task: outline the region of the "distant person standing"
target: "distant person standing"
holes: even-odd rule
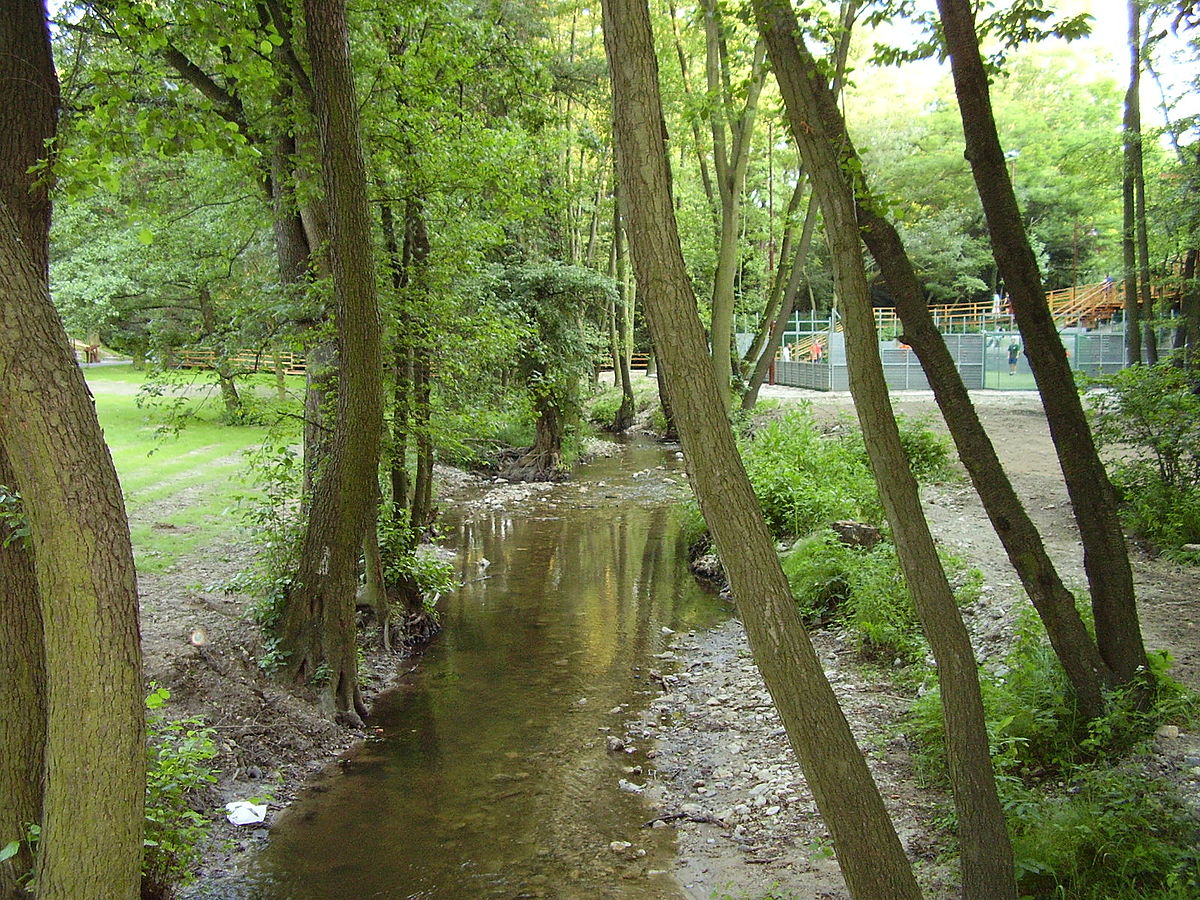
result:
[[[810,362],[821,362],[823,355],[823,346],[819,340],[814,339],[810,348]]]
[[[1007,349],[1008,357],[1009,372],[1010,376],[1015,374],[1019,355],[1021,350],[1021,345],[1015,338],[1009,345]]]

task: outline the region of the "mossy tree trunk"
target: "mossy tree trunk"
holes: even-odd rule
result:
[[[0,796],[0,846],[24,836],[26,824],[40,822],[42,801],[42,761],[46,732],[46,681],[38,587],[31,546],[0,518],[0,671],[5,675],[0,680]],[[22,843],[18,856],[0,865],[0,900],[11,900],[19,895],[18,879],[30,870],[34,860],[27,843]],[[19,489],[4,448],[0,442],[0,486],[10,498]]]
[[[917,898],[920,894],[897,836],[805,631],[730,431],[721,388],[705,355],[706,342],[681,252],[673,208],[654,46],[646,0],[606,0],[603,7],[605,42],[613,88],[614,131],[620,175],[629,198],[628,229],[632,258],[661,369],[669,374],[668,388],[683,442],[692,486],[720,550],[756,659],[782,717],[820,809],[833,834],[838,856],[852,893],[860,897]]]
[[[330,234],[330,264],[333,276],[337,340],[340,371],[337,388],[337,412],[329,458],[316,474],[299,568],[286,602],[279,628],[289,673],[298,680],[321,679],[321,705],[339,720],[357,724],[365,712],[357,677],[354,613],[360,547],[373,517],[382,422],[382,380],[380,322],[373,264],[366,184],[343,1],[339,0],[305,0],[305,8]]]
[[[49,295],[47,259],[50,210],[46,181],[31,172],[54,133],[59,98],[43,4],[30,0],[18,0],[0,20],[0,178],[0,445],[22,494],[30,528],[42,628],[40,642],[18,648],[45,663],[45,703],[31,712],[45,717],[44,745],[18,753],[26,761],[35,752],[40,760],[41,834],[37,864],[38,897],[52,900],[132,900],[139,895],[145,780],[144,722],[136,581],[128,528],[119,484],[83,376]],[[26,713],[5,708],[0,713],[36,741],[38,728],[17,724]],[[23,789],[0,783],[0,804],[23,795],[22,805],[31,801]],[[6,593],[21,582],[13,582],[8,560],[4,605],[29,604]],[[33,626],[28,607],[20,615],[26,629]],[[14,635],[3,633],[0,642],[10,645]],[[6,684],[15,672],[6,668],[2,676]],[[4,626],[17,625],[6,613]]]

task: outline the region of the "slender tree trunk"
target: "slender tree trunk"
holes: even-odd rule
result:
[[[414,530],[414,540],[419,540],[419,535],[434,522],[435,516],[432,487],[433,483],[434,450],[430,426],[431,404],[431,377],[427,344],[418,349],[413,368],[414,378],[414,429],[416,436],[416,465],[412,509],[412,523]]]
[[[5,574],[4,606],[21,606],[4,613],[0,642],[28,656],[27,664],[4,669],[5,691],[23,691],[25,701],[36,701],[37,668],[44,660],[45,704],[25,711],[3,708],[5,739],[39,740],[40,727],[27,716],[44,716],[44,742],[15,750],[18,758],[3,764],[22,766],[37,755],[41,768],[32,785],[0,784],[5,823],[41,789],[41,833],[36,869],[38,897],[47,900],[132,900],[139,895],[145,779],[144,722],[135,570],[120,486],[86,385],[49,294],[47,261],[50,212],[47,180],[31,173],[54,133],[59,98],[43,4],[19,0],[0,20],[0,173],[0,450],[14,482],[21,487],[30,529],[37,591],[21,600],[8,594],[17,577],[28,584],[27,561],[14,571],[11,558],[0,561]],[[32,645],[17,645],[7,627],[35,628],[33,598],[40,600],[41,635]],[[5,834],[4,842],[23,835]]]
[[[816,198],[811,198],[800,241],[791,265],[778,314],[773,322],[768,340],[758,360],[747,391],[742,400],[742,408],[746,410],[752,409],[772,364],[796,305],[796,299],[802,285],[807,256],[815,228]],[[788,252],[788,241],[784,242],[784,252]]]
[[[377,519],[373,519],[364,535],[362,552],[364,561],[364,583],[362,591],[362,602],[373,610],[380,627],[381,643],[385,651],[391,651],[391,627],[390,604],[384,577],[382,554],[380,549]]]
[[[1181,365],[1192,369],[1196,364],[1196,345],[1200,338],[1200,284],[1197,280],[1197,265],[1200,252],[1194,248],[1187,251],[1184,264],[1181,306],[1182,335],[1176,346],[1182,351]]]
[[[241,408],[241,402],[233,375],[227,361],[227,349],[222,341],[218,341],[216,317],[210,290],[205,285],[197,289],[197,298],[201,315],[203,337],[216,343],[214,347],[214,366],[226,413],[235,417]]]
[[[620,434],[632,426],[635,414],[635,402],[629,368],[629,354],[625,340],[627,309],[629,303],[620,189],[619,179],[615,178],[613,196],[613,233],[611,274],[617,285],[617,292],[612,301],[611,341],[613,346],[614,380],[622,390],[622,400],[609,429]]]
[[[1137,148],[1134,159],[1134,190],[1136,234],[1139,275],[1139,316],[1144,325],[1144,343],[1147,364],[1156,365],[1159,359],[1157,327],[1152,290],[1150,268],[1146,205],[1144,158],[1141,130],[1140,101],[1140,69],[1145,47],[1144,42],[1131,46],[1133,64],[1138,69],[1134,95],[1137,123],[1135,142]],[[1136,19],[1130,33],[1131,39],[1135,39],[1141,22]],[[1140,19],[1139,0],[1132,0],[1133,5],[1132,14]]]
[[[958,817],[964,898],[1017,898],[1012,852],[994,778],[976,664],[967,631],[957,608],[921,508],[916,482],[909,469],[890,402],[882,367],[862,255],[852,187],[842,167],[846,159],[840,132],[827,129],[818,92],[825,81],[802,56],[799,26],[791,7],[780,0],[756,0],[754,5],[760,29],[764,35],[792,127],[826,223],[836,287],[845,324],[851,391],[883,506],[892,529],[901,566],[939,670],[947,757]]]
[[[709,94],[715,98],[723,98],[724,102],[713,102],[710,116],[716,177],[720,207],[716,268],[713,277],[709,338],[715,374],[727,408],[732,405],[733,385],[733,319],[735,303],[735,282],[739,267],[739,247],[742,200],[759,95],[766,78],[765,49],[760,42],[755,48],[746,100],[736,119],[727,120],[733,99],[729,94],[728,62],[725,50],[725,37],[721,11],[716,0],[703,0],[707,51],[706,74]]]
[[[683,260],[673,210],[653,40],[645,0],[606,0],[604,6],[605,42],[613,88],[614,132],[620,173],[629,203],[628,222],[631,252],[661,367],[670,373],[669,391],[679,422],[692,486],[720,550],[754,653],[836,845],[839,861],[853,896],[879,898],[916,898],[921,895],[877,791],[804,629],[727,424],[720,386],[710,365],[705,363],[705,340]]]
[[[405,246],[407,252],[402,256],[395,225],[395,217],[391,203],[383,202],[381,206],[381,223],[388,268],[391,276],[391,286],[399,307],[392,359],[393,381],[390,458],[388,466],[392,498],[393,521],[399,521],[409,510],[410,501],[407,459],[412,382],[412,365],[410,341],[412,326],[408,312],[408,305],[403,295],[409,276],[407,234]]]
[[[787,286],[796,267],[793,262],[792,244],[795,232],[796,216],[805,191],[806,179],[802,171],[798,173],[797,182],[790,198],[784,218],[784,227],[778,262],[772,274],[771,287],[758,329],[755,336],[741,361],[741,374],[743,378],[750,379],[754,370],[760,365],[782,307]],[[743,400],[743,408],[753,408],[745,405]]]
[[[1123,226],[1122,239],[1124,274],[1124,318],[1127,365],[1138,365],[1142,363],[1137,258],[1137,220],[1136,187],[1139,173],[1142,169],[1142,143],[1140,113],[1140,13],[1138,0],[1128,0],[1128,45],[1131,57],[1129,82],[1125,96],[1123,134]]]
[[[0,671],[5,674],[0,680],[0,845],[24,837],[27,823],[39,823],[42,817],[42,763],[46,734],[46,679],[38,585],[30,541],[19,537],[0,520]],[[30,871],[34,861],[28,845],[23,840],[18,856],[0,864],[0,900],[13,900],[20,895],[18,879]],[[0,443],[0,492],[11,499],[18,486],[4,448]]]
[[[1115,493],[1096,450],[1061,340],[1047,305],[1038,267],[1022,223],[992,116],[987,77],[979,53],[972,10],[967,0],[939,0],[965,132],[967,153],[986,216],[997,265],[1006,284],[1046,414],[1081,535],[1099,648],[1103,661],[1122,682],[1149,666],[1138,622],[1131,568],[1118,514]]]
[[[354,626],[359,550],[372,518],[382,425],[382,385],[380,323],[372,255],[367,192],[343,0],[304,0],[329,220],[340,374],[338,381],[336,425],[328,464],[322,467],[315,483],[299,569],[287,599],[280,624],[281,645],[288,654],[289,674],[302,681],[324,674],[321,697],[324,709],[341,720],[357,724],[365,711],[358,684]]]
[[[856,214],[864,240],[887,282],[904,328],[903,340],[916,351],[963,462],[1009,558],[1046,627],[1051,642],[1070,679],[1084,714],[1092,718],[1104,710],[1102,689],[1114,681],[1076,609],[1074,596],[1064,587],[1036,529],[1014,490],[976,413],[955,363],[928,309],[919,280],[893,225],[875,211],[876,205],[832,90],[821,90],[819,86],[814,91],[823,122],[855,172]],[[799,59],[805,72],[816,78],[817,62],[799,46]]]

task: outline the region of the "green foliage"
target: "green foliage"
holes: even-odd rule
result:
[[[1100,385],[1105,389],[1088,393],[1094,415],[1094,436],[1099,447],[1113,451],[1114,458],[1110,466],[1111,477],[1121,496],[1124,514],[1130,526],[1165,553],[1180,559],[1186,556],[1179,551],[1183,544],[1200,542],[1200,399],[1191,373],[1165,361],[1155,366],[1135,366],[1086,383]]]
[[[947,479],[951,474],[951,446],[948,437],[930,430],[930,419],[924,417],[918,418],[897,414],[896,419],[902,447],[909,461],[910,470],[919,482],[932,482]],[[869,465],[865,444],[860,430],[854,429],[842,439],[844,444],[857,452],[865,466]]]
[[[1130,765],[1107,769],[1086,770],[1060,787],[1040,795],[1026,794],[1007,803],[1019,884],[1022,895],[1080,900],[1186,900],[1200,893],[1200,853],[1196,825],[1169,785]]]
[[[823,529],[801,539],[781,556],[781,563],[802,614],[809,624],[817,625],[832,621],[844,627],[856,639],[859,651],[868,658],[909,664],[923,661],[927,654],[927,646],[892,543],[882,541],[869,549],[847,545],[830,529]],[[958,581],[957,599],[961,602],[972,599],[971,593],[977,586],[977,573],[966,573]],[[949,573],[963,570],[962,564],[948,555],[942,560]]]
[[[848,519],[878,524],[883,518],[871,476],[861,459],[840,440],[821,433],[807,408],[801,407],[768,424],[742,445],[742,454],[747,472],[772,533],[779,539],[806,535],[834,521]]]
[[[190,882],[200,855],[199,846],[207,831],[209,821],[192,806],[206,787],[216,782],[216,773],[209,763],[216,755],[213,731],[196,718],[170,719],[161,711],[171,694],[165,689],[156,687],[147,698],[147,774],[143,874],[143,896],[170,897],[174,886]]]
[[[0,524],[5,532],[1,546],[8,547],[15,544],[22,547],[29,547],[31,539],[31,535],[28,518],[25,513],[20,493],[11,487],[0,484]]]
[[[286,662],[286,654],[281,650],[275,633],[297,568],[303,523],[299,503],[301,461],[294,447],[285,442],[267,442],[251,457],[250,468],[257,491],[238,497],[237,513],[255,536],[260,546],[250,570],[237,574],[224,585],[227,592],[244,591],[256,596],[258,600],[249,608],[248,615],[260,628],[263,646],[258,662],[260,668],[269,673],[277,672]]]
[[[981,678],[993,763],[1012,834],[1021,889],[1024,895],[1098,900],[1110,898],[1181,898],[1193,896],[1200,879],[1200,854],[1196,842],[1196,827],[1170,789],[1137,769],[1135,754],[1161,722],[1194,723],[1200,710],[1198,698],[1164,675],[1169,662],[1164,653],[1152,658],[1153,670],[1131,687],[1109,695],[1107,715],[1090,723],[1081,717],[1070,696],[1069,685],[1032,608],[1019,619],[1014,644],[999,668]],[[945,783],[945,763],[940,696],[936,687],[914,702],[908,733],[919,742],[918,765],[926,777]]]
[[[425,612],[436,620],[438,613],[436,604],[440,596],[456,589],[460,585],[454,565],[433,552],[420,550],[415,545],[412,533],[404,516],[398,521],[389,511],[380,517],[379,536],[384,581],[386,588],[395,588],[403,585],[415,587],[421,596]]]

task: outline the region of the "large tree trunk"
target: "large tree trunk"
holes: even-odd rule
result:
[[[1038,266],[1025,233],[996,130],[986,74],[979,51],[972,10],[968,0],[938,0],[966,137],[967,155],[983,205],[996,261],[1012,301],[1014,312],[1042,400],[1082,540],[1099,648],[1104,662],[1122,682],[1149,666],[1138,622],[1131,568],[1117,509],[1116,496],[1094,444],[1062,343],[1046,302]]]
[[[863,262],[852,187],[843,168],[845,157],[839,129],[827,130],[817,89],[825,82],[800,52],[800,29],[793,10],[781,0],[756,0],[755,9],[775,70],[790,121],[826,222],[837,293],[841,300],[846,333],[851,391],[883,506],[892,529],[900,562],[915,606],[937,664],[945,726],[946,752],[958,816],[964,898],[1016,898],[1012,850],[995,786],[976,664],[968,635],[947,580],[922,511],[917,486],[906,460],[884,378]]]
[[[0,519],[0,673],[0,746],[0,844],[25,836],[26,824],[40,822],[42,810],[42,762],[46,733],[46,682],[38,588],[31,544],[19,536]],[[0,900],[11,900],[19,895],[18,879],[30,870],[34,861],[28,844],[23,841],[18,856],[0,865]],[[0,504],[13,498],[18,485],[2,444],[0,448]]]
[[[653,43],[646,0],[606,0],[604,7],[605,42],[612,81],[615,143],[625,195],[636,199],[627,210],[631,252],[661,368],[669,374],[668,388],[683,441],[692,486],[720,550],[757,662],[777,706],[820,809],[834,837],[838,857],[853,895],[862,897],[917,898],[920,894],[898,838],[804,629],[727,423],[720,385],[705,358],[705,339],[682,257],[673,209]]]
[[[143,705],[135,571],[121,491],[84,379],[49,295],[47,262],[50,209],[46,180],[30,173],[54,133],[59,96],[42,3],[20,0],[0,20],[0,178],[0,445],[22,492],[30,526],[42,626],[41,646],[9,645],[45,663],[46,704],[31,711],[46,718],[44,745],[19,751],[21,761],[36,753],[41,761],[41,834],[37,864],[38,897],[48,900],[131,900],[139,895],[145,780]],[[22,711],[0,710],[19,729]],[[27,788],[16,788],[12,794],[28,804]],[[37,740],[38,727],[25,724],[27,738]],[[0,785],[8,806],[10,783]],[[32,609],[20,616],[30,628]],[[0,638],[7,645],[15,636],[5,632]],[[6,592],[5,605],[18,602]]]
[[[324,673],[320,699],[327,712],[356,725],[365,711],[357,681],[354,612],[360,546],[372,517],[382,424],[382,380],[380,322],[373,265],[367,192],[343,0],[305,0],[305,9],[329,221],[340,374],[338,381],[336,425],[329,460],[317,474],[298,573],[289,592],[280,625],[281,648],[288,653],[289,674],[302,681]]]

